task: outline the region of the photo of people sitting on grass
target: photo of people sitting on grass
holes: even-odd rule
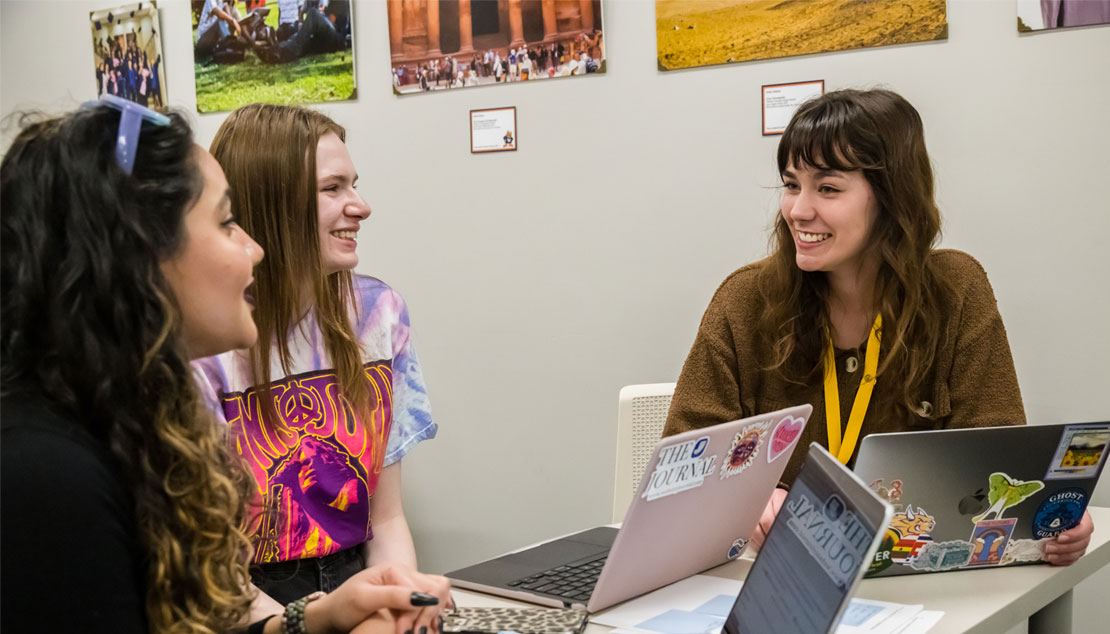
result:
[[[352,4],[349,0],[192,0],[192,13],[197,106],[199,112],[229,111],[249,103],[299,104],[349,100],[357,96],[353,51]]]

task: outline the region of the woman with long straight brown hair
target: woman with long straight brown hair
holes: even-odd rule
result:
[[[853,462],[858,439],[870,433],[1026,424],[1026,419],[1006,333],[984,268],[965,252],[934,248],[942,224],[934,196],[934,180],[920,115],[904,98],[888,90],[840,90],[807,102],[798,109],[780,140],[777,158],[783,189],[769,257],[736,270],[720,285],[707,309],[675,390],[664,435],[738,419],[805,402],[818,404],[797,446],[821,443],[846,464]],[[1048,561],[1069,564],[1084,552],[1092,529],[1088,515],[1079,526],[1062,534],[1046,551]],[[783,485],[791,485],[806,455],[798,450],[784,471]],[[768,528],[786,491],[778,489],[759,527]]]
[[[357,190],[358,175],[345,144],[345,130],[325,115],[304,108],[255,104],[233,111],[220,128],[210,148],[228,176],[233,202],[244,230],[265,248],[269,257],[257,268],[251,292],[259,342],[248,350],[222,355],[200,362],[230,427],[231,445],[253,473],[260,510],[251,521],[252,581],[281,604],[316,591],[327,591],[366,566],[392,561],[415,569],[415,552],[401,503],[401,458],[417,443],[436,434],[422,375],[412,342],[407,309],[400,295],[380,280],[351,272],[358,263],[357,240],[360,224],[371,210]]]

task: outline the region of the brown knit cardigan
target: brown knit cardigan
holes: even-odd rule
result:
[[[739,419],[807,402],[815,407],[781,480],[786,488],[794,481],[812,441],[828,448],[823,383],[804,386],[788,384],[774,373],[763,371],[767,360],[758,356],[754,329],[762,302],[756,285],[757,271],[765,265],[763,260],[738,269],[721,283],[706,311],[676,387],[664,431],[664,436]],[[921,405],[916,415],[907,413],[901,418],[872,416],[873,404],[864,420],[861,438],[871,433],[1025,424],[1025,415],[1009,345],[993,291],[982,266],[968,254],[953,250],[937,250],[930,254],[939,272],[952,284],[951,304],[945,307],[947,332],[920,397]],[[862,348],[835,351],[842,425],[846,425],[863,370]],[[875,398],[885,385],[881,374],[875,387]]]

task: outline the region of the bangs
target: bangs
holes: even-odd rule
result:
[[[858,155],[850,138],[859,136],[858,123],[846,103],[825,101],[821,103],[811,102],[802,106],[793,118],[781,138],[777,153],[777,160],[780,173],[784,171],[792,164],[798,167],[851,171],[875,167]]]

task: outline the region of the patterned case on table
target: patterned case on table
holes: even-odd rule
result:
[[[457,634],[498,634],[508,632],[519,634],[580,634],[584,629],[588,618],[585,611],[569,609],[535,608],[461,607],[444,614],[443,632]]]

